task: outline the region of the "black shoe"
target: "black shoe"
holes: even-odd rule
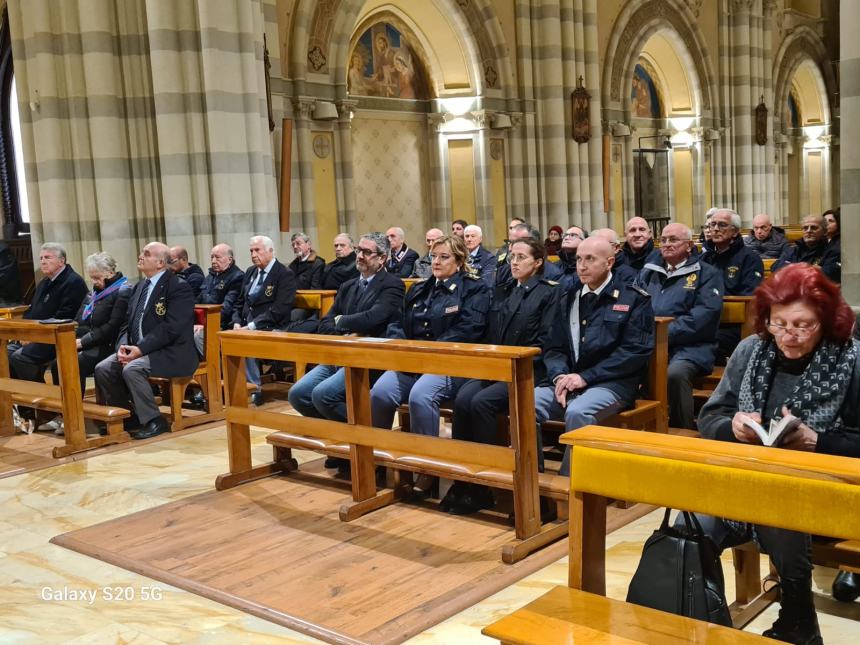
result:
[[[452,505],[448,512],[455,515],[468,515],[473,514],[481,510],[493,508],[495,505],[495,501],[492,490],[489,487],[475,484],[469,484],[465,493],[457,500]]]
[[[418,499],[424,499],[434,496],[434,491],[438,491],[438,479],[437,477],[425,474],[419,474],[412,488],[412,496]]]
[[[345,460],[336,457],[328,456],[324,462],[324,468],[331,469],[338,468],[340,463]]]
[[[763,632],[763,636],[773,639],[798,645],[823,645],[815,610],[811,588],[811,579],[796,581],[784,580],[780,581],[781,593],[781,598],[778,618],[771,627]]]
[[[202,391],[199,391],[193,395],[190,400],[191,405],[196,409],[205,410],[208,402],[206,397]]]
[[[453,508],[468,491],[468,484],[460,481],[455,481],[448,490],[446,494],[440,503],[440,511],[451,513]]]
[[[131,416],[123,420],[123,427],[125,431],[129,432],[136,431],[141,429],[143,424],[142,425],[137,416],[133,413]],[[106,425],[104,428],[104,434],[107,434]],[[100,432],[101,434],[101,427]]]
[[[160,414],[159,416],[145,424],[143,428],[129,433],[133,439],[138,440],[147,439],[164,433],[169,432],[169,426],[167,422]]]
[[[255,406],[259,407],[263,405],[264,400],[262,391],[254,391],[250,396],[250,403]]]
[[[833,598],[841,602],[854,602],[860,595],[860,575],[846,571],[839,571],[832,585],[832,592]]]

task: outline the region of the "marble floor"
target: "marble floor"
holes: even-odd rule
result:
[[[50,544],[52,536],[213,489],[214,477],[226,469],[226,434],[218,428],[0,480],[0,643],[84,643],[91,645],[119,643],[307,643],[313,639],[206,599]],[[480,628],[567,580],[567,562],[564,558],[423,633],[409,642],[425,644],[494,642],[480,635]],[[644,541],[659,521],[656,512],[608,536],[607,579],[609,596],[623,598]],[[832,570],[816,570],[817,605],[825,643],[849,645],[860,641],[860,603],[845,605],[832,601],[828,594]],[[271,456],[262,431],[254,431],[255,462]],[[758,632],[770,625],[777,611],[773,605],[749,627]],[[732,563],[726,559],[728,581]]]

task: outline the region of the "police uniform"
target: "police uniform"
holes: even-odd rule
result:
[[[482,341],[490,344],[541,348],[546,345],[553,324],[560,314],[560,295],[562,291],[557,283],[537,275],[532,277],[522,286],[516,280],[496,287],[488,316],[487,330]],[[453,438],[491,444],[496,443],[496,415],[508,410],[508,383],[473,379],[466,382],[459,390],[455,401],[452,432]],[[536,383],[546,381],[546,372],[542,358],[539,354],[534,359],[534,377]]]
[[[507,252],[497,258],[497,264],[494,282],[496,286],[502,285],[514,279],[513,278]],[[554,281],[560,281],[565,273],[559,264],[545,260],[543,278]]]
[[[405,288],[401,279],[380,269],[365,285],[361,277],[349,281],[342,285],[329,312],[319,323],[317,333],[326,334],[344,334],[353,333],[373,337],[384,337],[389,324],[400,317]],[[344,369],[333,365],[318,365],[302,377],[289,391],[289,401],[298,412],[304,416],[346,421],[346,395]]]
[[[646,264],[636,283],[651,294],[651,304],[655,315],[674,317],[668,329],[669,357],[668,375],[669,420],[670,426],[694,429],[694,412],[692,379],[696,376],[710,373],[714,364],[716,352],[716,339],[722,308],[723,284],[719,272],[712,266],[701,262],[694,255],[670,273],[662,257]]]
[[[127,320],[116,344],[137,346],[144,355],[124,365],[119,363],[116,353],[99,362],[95,369],[96,384],[108,405],[128,408],[130,400],[139,421],[144,425],[160,416],[148,378],[152,376],[164,378],[190,376],[197,369],[199,358],[193,342],[194,298],[190,286],[171,271],[165,269],[153,284],[152,279],[139,281],[130,295]]]
[[[490,293],[485,283],[478,277],[465,272],[458,272],[443,282],[433,279],[414,285],[407,295],[403,311],[398,320],[389,325],[386,335],[391,338],[456,342],[479,342],[485,331],[490,301]],[[439,435],[439,403],[454,397],[458,384],[462,383],[446,376],[426,374],[411,374],[387,370],[371,389],[371,407],[373,426],[390,429],[396,408],[408,398],[412,431],[419,434]]]
[[[405,242],[398,251],[391,250],[385,266],[387,271],[401,278],[408,277],[412,274],[414,266],[419,257],[417,252],[408,247]]]
[[[654,317],[648,293],[636,285],[625,285],[618,276],[611,274],[609,280],[594,293],[584,285],[568,293],[563,306],[563,315],[557,317],[544,352],[547,377],[535,390],[537,428],[544,420],[563,417],[568,431],[597,422],[632,404],[647,373],[647,367],[655,346]],[[565,409],[556,401],[553,384],[562,375],[577,373],[586,383],[586,388],[570,394]],[[569,474],[569,449],[562,464],[561,474]]]
[[[471,252],[468,258],[469,265],[475,270],[476,274],[484,280],[488,287],[492,289],[494,285],[495,273],[497,262],[496,256],[495,256],[481,245],[479,245],[474,252]]]

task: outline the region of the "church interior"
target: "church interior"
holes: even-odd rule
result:
[[[0,0],[0,501],[0,641],[12,643],[390,643],[735,642],[860,643],[860,521],[849,508],[860,500],[860,361],[856,315],[860,315],[860,257],[849,250],[860,229],[860,154],[846,144],[860,138],[860,2],[843,0]],[[710,523],[697,536],[718,546],[709,576],[720,579],[720,618],[638,602],[632,594],[656,530],[674,536],[663,520],[664,507],[703,515],[745,535],[719,541]],[[769,407],[795,420],[812,446],[762,444]],[[86,362],[100,301],[113,297],[112,337]],[[510,330],[526,290],[545,298],[532,312],[533,336]],[[791,534],[802,541],[800,584],[781,557]],[[671,366],[688,345],[709,358],[685,377]],[[386,292],[395,304],[380,327],[356,321],[381,309]],[[597,391],[604,397],[576,423],[571,409]],[[494,409],[459,402],[494,391]],[[674,277],[682,300],[659,306]],[[645,597],[664,593],[652,570]],[[599,316],[587,296],[612,301]],[[625,261],[636,270],[622,287],[620,266]],[[791,396],[774,409],[777,386]],[[618,389],[633,378],[635,396]]]

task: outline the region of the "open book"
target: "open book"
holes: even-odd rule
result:
[[[771,420],[769,428],[766,432],[763,426],[751,418],[744,416],[743,420],[743,424],[754,430],[761,440],[763,445],[768,446],[777,446],[782,441],[784,437],[790,433],[800,425],[801,419],[793,415],[789,414],[777,421],[776,419]]]

